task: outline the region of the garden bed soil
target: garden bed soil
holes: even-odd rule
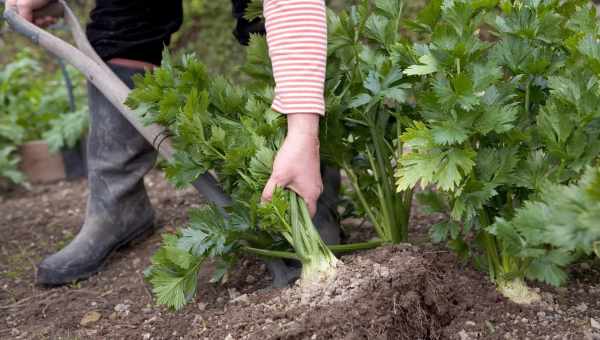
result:
[[[427,243],[426,231],[435,218],[416,212],[411,233],[413,245],[400,245],[344,256],[336,277],[321,290],[307,292],[298,288],[270,289],[269,275],[261,261],[251,257],[243,259],[225,284],[217,285],[208,282],[208,267],[199,284],[199,297],[181,311],[173,312],[155,305],[142,273],[160,242],[160,235],[156,234],[138,244],[119,251],[110,259],[104,271],[88,280],[57,288],[48,289],[34,286],[35,266],[43,257],[63,246],[74,236],[84,217],[86,190],[85,180],[33,187],[29,192],[23,189],[0,194],[0,339],[320,339],[600,339],[600,274],[596,262],[583,263],[574,267],[570,286],[558,289],[544,286],[535,287],[543,298],[542,302],[533,306],[517,306],[499,296],[483,274],[462,263],[444,248]],[[185,221],[187,209],[202,203],[193,190],[175,191],[155,172],[146,179],[162,232],[172,232]]]

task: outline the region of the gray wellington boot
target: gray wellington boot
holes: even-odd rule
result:
[[[77,236],[63,249],[43,260],[38,266],[37,283],[47,285],[58,285],[89,277],[99,271],[109,255],[118,248],[153,231],[154,213],[143,183],[143,176],[154,166],[156,159],[156,152],[104,96],[93,86],[89,84],[90,129],[88,140],[88,178],[89,196],[85,221]],[[111,66],[115,72],[128,86],[133,87],[131,77],[139,71],[120,66]]]
[[[313,218],[313,222],[321,237],[326,244],[331,245],[340,244],[342,239],[342,231],[340,225],[340,218],[337,209],[341,184],[341,176],[339,170],[325,166],[321,167],[323,186],[323,191],[317,203],[317,212]],[[282,288],[287,286],[295,281],[300,277],[301,271],[301,264],[297,261],[290,260],[286,261],[282,260],[268,260],[266,263],[273,279],[272,286],[276,288]]]
[[[336,245],[341,243],[342,237],[342,231],[340,227],[340,218],[337,209],[339,202],[339,197],[341,185],[341,175],[339,169],[326,166],[321,167],[323,186],[323,191],[317,203],[317,212],[313,218],[313,222],[324,242],[329,245]]]

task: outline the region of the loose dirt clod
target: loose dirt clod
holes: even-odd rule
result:
[[[342,339],[349,335],[356,338],[407,339],[441,339],[440,331],[450,320],[448,305],[452,298],[452,292],[427,260],[407,246],[397,246],[384,248],[343,258],[345,265],[339,266],[336,278],[320,290],[311,289],[308,296],[304,286],[284,290],[266,299],[259,292],[249,297],[255,303],[231,312],[225,317],[216,317],[208,320],[208,329],[203,335],[215,339],[227,336],[219,329],[211,326],[228,323],[228,332],[234,331],[244,339],[305,339],[313,337],[317,339]]]

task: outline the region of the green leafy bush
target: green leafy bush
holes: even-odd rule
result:
[[[389,243],[405,242],[408,238],[408,226],[412,196],[412,188],[396,193],[394,179],[394,167],[403,153],[403,144],[395,142],[397,135],[403,131],[404,118],[401,114],[402,108],[406,104],[411,83],[402,73],[393,52],[400,36],[399,31],[404,6],[401,0],[380,0],[371,5],[366,0],[339,15],[329,11],[329,53],[327,69],[327,113],[321,128],[322,133],[321,144],[323,158],[344,170],[352,187],[351,194],[361,216],[367,216],[382,241]]]
[[[235,20],[232,16],[231,1],[188,0],[183,2],[184,8],[184,20],[181,28],[173,37],[170,49],[179,56],[190,53],[196,53],[207,67],[209,73],[222,75],[230,79],[237,79],[242,76],[240,69],[244,62],[244,47],[240,45],[232,33],[235,26]]]
[[[571,260],[571,253],[564,248],[553,248],[551,240],[537,233],[539,227],[517,229],[509,222],[528,199],[536,198],[548,183],[568,184],[578,180],[587,166],[597,159],[600,152],[600,85],[598,75],[598,27],[595,14],[586,1],[457,1],[432,1],[412,27],[429,36],[426,44],[405,43],[396,46],[397,56],[404,65],[404,74],[415,76],[415,112],[419,117],[399,138],[413,150],[401,158],[396,172],[398,188],[404,190],[418,185],[436,187],[438,191],[422,195],[423,201],[431,204],[432,210],[447,214],[448,220],[432,227],[432,236],[436,241],[450,240],[450,246],[461,254],[475,256],[478,264],[488,270],[491,278],[505,294],[524,293],[521,297],[526,302],[529,297],[521,279],[526,277],[557,285],[565,281],[564,266]],[[480,38],[482,28],[492,34],[492,42]]]
[[[274,89],[269,85],[252,90],[234,86],[221,77],[209,77],[204,66],[194,56],[185,56],[175,65],[166,53],[162,66],[154,71],[136,79],[136,86],[127,103],[144,114],[145,120],[167,126],[173,134],[177,151],[174,162],[166,169],[167,177],[179,186],[188,185],[205,171],[214,170],[226,192],[234,199],[232,205],[226,209],[227,219],[212,205],[190,211],[190,223],[176,235],[167,236],[161,248],[155,255],[147,275],[158,297],[158,302],[178,309],[195,294],[198,269],[209,258],[217,258],[219,265],[213,279],[217,281],[222,279],[241,251],[269,257],[294,259],[303,263],[301,283],[312,284],[334,276],[337,259],[322,241],[313,225],[304,201],[291,191],[278,190],[270,203],[260,203],[260,194],[270,175],[274,157],[285,136],[285,118],[270,109]],[[247,69],[270,70],[269,58],[250,59],[258,64],[248,65]],[[249,51],[257,54],[266,44],[263,37],[253,37]]]
[[[499,219],[496,224],[497,228],[509,231],[513,237],[505,239],[516,242],[512,247],[519,248],[522,234],[528,235],[532,233],[563,253],[579,254],[600,256],[600,168],[589,167],[577,184],[563,185],[549,183],[542,188],[538,198],[528,202],[521,208],[517,209],[514,218],[510,221]],[[556,281],[560,282],[564,276],[561,271],[556,271]],[[576,257],[561,257],[565,265],[569,263],[569,259]]]
[[[10,146],[4,146],[0,148],[0,180],[5,179],[9,180],[13,183],[23,183],[24,179],[23,175],[18,169],[19,158],[14,154],[14,148]]]
[[[39,63],[30,57],[28,50],[23,50],[15,61],[8,64],[0,70],[0,147],[4,156],[0,162],[2,171],[0,177],[5,177],[15,183],[21,183],[24,179],[22,175],[18,174],[18,159],[15,155],[17,148],[24,143],[33,140],[45,139],[49,144],[51,150],[57,151],[64,147],[73,147],[83,134],[87,131],[88,117],[85,101],[85,90],[83,77],[69,69],[69,74],[76,75],[73,79],[76,103],[80,110],[71,113],[67,90],[65,86],[62,72],[57,72],[49,77],[44,75]]]

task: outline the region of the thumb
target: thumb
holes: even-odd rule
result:
[[[271,176],[267,182],[263,190],[261,198],[261,202],[267,202],[271,201],[274,192],[277,186],[277,182]]]

